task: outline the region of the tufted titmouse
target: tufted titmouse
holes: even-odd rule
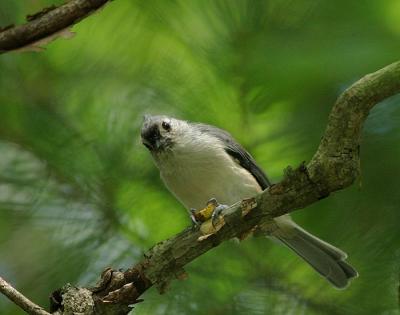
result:
[[[162,115],[158,116],[145,116],[141,132],[142,143],[149,149],[160,172],[160,176],[167,187],[187,209],[201,209],[209,199],[214,198],[220,203],[230,205],[243,199],[252,197],[272,185],[267,177],[252,157],[229,133],[214,126],[180,120]],[[274,227],[270,232],[268,236],[278,240],[290,248],[313,267],[320,274],[337,288],[345,288],[351,278],[357,277],[357,271],[345,261],[347,255],[339,249],[323,241],[309,233],[296,224],[287,214],[274,219]]]

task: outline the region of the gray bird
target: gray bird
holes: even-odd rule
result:
[[[189,122],[162,115],[152,116],[145,115],[141,133],[142,142],[149,150],[160,172],[161,178],[172,194],[188,209],[202,209],[207,201],[214,198],[221,204],[231,205],[241,200],[252,197],[268,188],[271,184],[266,175],[247,151],[227,132],[211,125]],[[345,261],[347,257],[346,253],[314,236],[303,229],[293,221],[289,215],[284,215],[274,219],[274,227],[267,236],[278,240],[290,248],[337,288],[345,288],[351,278],[357,277],[357,271]]]

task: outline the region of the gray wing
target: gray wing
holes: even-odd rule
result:
[[[261,168],[257,164],[253,157],[236,141],[233,138],[229,133],[224,130],[218,128],[213,126],[199,123],[194,123],[193,125],[202,132],[210,134],[221,140],[225,145],[225,151],[233,158],[244,168],[252,174],[263,190],[272,185],[267,176]]]

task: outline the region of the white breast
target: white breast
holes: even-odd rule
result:
[[[215,197],[219,203],[223,204],[230,205],[242,199],[251,197],[262,190],[253,176],[232,159],[224,150],[221,143],[220,147],[215,146],[215,139],[212,146],[206,140],[208,139],[202,139],[203,145],[199,146],[200,141],[186,143],[180,147],[176,147],[173,151],[156,161],[160,171],[161,177],[168,188],[187,209],[193,208],[198,209],[203,208],[208,200]]]

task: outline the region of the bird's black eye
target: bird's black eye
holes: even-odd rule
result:
[[[170,131],[171,129],[171,124],[167,121],[163,121],[162,124],[163,129],[167,131]]]

